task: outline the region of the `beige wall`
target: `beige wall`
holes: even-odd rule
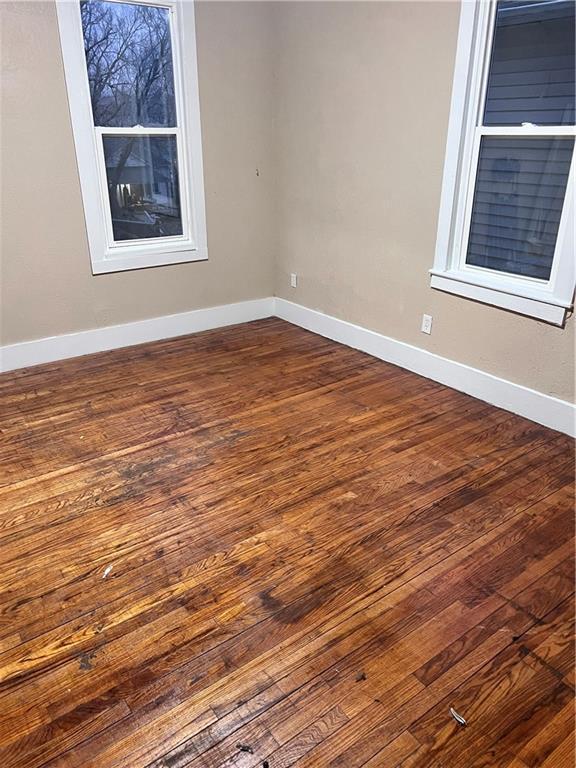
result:
[[[1,314],[0,337],[4,344],[270,295],[273,291],[272,138],[270,117],[273,81],[271,67],[272,44],[269,32],[272,7],[264,3],[199,3],[196,11],[209,253],[210,261],[97,276],[91,274],[54,2],[0,3],[2,32],[2,189]]]
[[[279,3],[277,20],[278,48],[277,124],[279,148],[279,228],[276,294],[283,297],[563,399],[574,399],[574,321],[570,319],[565,330],[430,289],[428,271],[433,261],[460,5],[455,2],[290,3]],[[433,334],[428,337],[419,331],[422,313],[433,314]],[[289,288],[289,272],[299,273],[298,288]]]
[[[276,294],[563,399],[574,399],[574,321],[562,329],[430,289],[428,274],[433,258],[459,12],[457,2],[198,2],[197,28],[209,249],[208,262],[96,276],[91,275],[54,6],[50,1],[2,3],[2,224],[0,340],[3,344]],[[419,331],[422,312],[434,315],[433,332],[429,337]],[[299,273],[299,287],[289,288],[289,272]]]

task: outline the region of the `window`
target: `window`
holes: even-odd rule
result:
[[[574,269],[575,21],[575,0],[488,0],[484,2],[463,1],[462,7],[435,259],[431,280],[432,287],[561,325],[572,304],[575,280]]]
[[[93,272],[100,273],[206,259],[207,253],[193,3],[116,0],[59,0],[57,7],[69,101]]]

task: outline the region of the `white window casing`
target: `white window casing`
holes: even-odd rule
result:
[[[537,318],[555,325],[562,325],[572,305],[575,285],[575,163],[576,148],[573,153],[555,248],[551,273],[548,281],[474,266],[465,263],[480,144],[482,136],[515,137],[561,136],[576,137],[575,126],[541,126],[533,125],[485,127],[482,123],[496,13],[496,0],[462,0],[461,11],[440,207],[434,265],[431,271],[431,287],[440,290]]]
[[[94,125],[87,68],[84,50],[84,40],[79,0],[56,0],[63,59],[92,268],[94,274],[104,273],[203,260],[208,258],[207,243],[198,80],[196,55],[194,3],[175,0],[161,0],[155,3],[148,0],[107,0],[166,9],[169,13],[177,121],[175,127],[103,127]],[[103,147],[102,136],[176,136],[179,193],[182,235],[114,241]]]

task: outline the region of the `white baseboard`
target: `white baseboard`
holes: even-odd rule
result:
[[[414,372],[492,404],[569,435],[576,436],[576,405],[550,396],[353,324],[280,298],[268,297],[118,325],[51,337],[0,347],[0,373],[16,369],[78,356],[192,333],[244,322],[275,316],[330,339],[365,352],[375,357]]]
[[[276,298],[273,315],[306,329],[389,362],[487,402],[569,435],[576,436],[576,406],[570,403],[498,377],[353,324],[280,298]]]
[[[39,339],[0,347],[0,372],[83,355],[192,333],[254,320],[269,317],[273,314],[274,302],[272,297],[252,300],[196,310],[123,324]]]

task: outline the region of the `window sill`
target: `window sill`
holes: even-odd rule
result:
[[[132,255],[109,255],[99,259],[92,258],[92,274],[104,274],[132,270],[200,261],[209,259],[206,249],[191,249],[184,250],[166,251],[162,253],[145,253],[141,251]]]
[[[551,296],[546,296],[541,299],[509,293],[490,287],[484,286],[464,280],[457,274],[448,272],[440,273],[431,270],[431,288],[447,292],[538,319],[557,326],[563,326],[568,307],[558,302]]]

